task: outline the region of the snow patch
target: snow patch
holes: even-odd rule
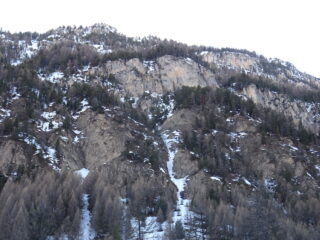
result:
[[[100,44],[94,44],[90,45],[93,46],[96,50],[97,52],[101,54],[112,53],[112,49],[105,49],[104,45]]]
[[[40,80],[44,81],[48,81],[52,83],[59,83],[61,79],[65,78],[64,77],[64,73],[57,71],[55,72],[54,72],[50,74],[46,74],[38,73],[38,76]]]
[[[11,100],[15,100],[19,99],[21,95],[17,92],[17,87],[14,87],[10,90]]]
[[[166,172],[161,166],[160,170],[164,173],[166,174]]]
[[[80,139],[78,136],[75,136],[75,137],[73,141],[74,144],[79,143]]]
[[[199,53],[201,54],[199,55],[203,56],[208,54],[210,52],[206,51],[203,51]]]
[[[61,140],[65,141],[63,142],[68,142],[68,138],[64,136],[60,136]]]
[[[81,134],[82,132],[79,130],[73,130],[73,132],[77,135]]]
[[[273,193],[274,192],[276,187],[277,187],[277,184],[275,180],[274,179],[270,179],[266,178],[265,180],[264,178],[264,186],[267,192]]]
[[[16,66],[22,63],[25,59],[30,58],[38,51],[39,47],[39,42],[36,40],[32,40],[30,44],[23,40],[20,40],[18,43],[19,51],[20,49],[18,58],[11,61],[11,65]]]
[[[76,144],[80,142],[80,138],[81,139],[85,138],[83,135],[82,131],[78,130],[75,129],[75,130],[72,131],[76,134],[74,135],[76,135],[73,140],[73,144]]]
[[[81,169],[74,172],[84,180],[88,175],[90,171],[88,169],[84,168]]]
[[[48,240],[69,240],[68,236],[65,234],[63,234],[57,238],[53,236],[49,236],[45,239]]]
[[[11,110],[2,108],[0,110],[0,116],[1,120],[0,118],[0,123],[2,122],[7,118],[11,116]]]
[[[242,177],[243,182],[247,185],[251,186],[252,184],[244,177]]]
[[[55,129],[57,129],[63,125],[63,123],[61,122],[56,121],[52,120],[56,117],[56,112],[54,111],[52,112],[43,112],[41,115],[42,118],[46,120],[45,121],[41,120],[38,120],[37,124],[37,128],[42,131],[47,132],[51,131]]]
[[[161,119],[164,120],[171,117],[173,114],[175,106],[175,101],[173,96],[172,95],[168,95],[166,101],[165,100],[163,96],[163,95],[153,92],[150,96],[153,98],[157,99],[156,107],[159,111],[161,115]],[[155,114],[152,112],[148,115],[149,119],[153,119],[154,118],[153,114]]]
[[[292,151],[296,151],[300,150],[296,147],[289,144],[279,144],[283,147],[289,147],[289,150]]]
[[[315,165],[315,169],[318,171],[317,176],[320,176],[320,164],[316,164],[318,165]]]
[[[211,176],[210,179],[212,180],[221,182],[221,177],[215,176]]]
[[[247,133],[243,132],[231,132],[228,134],[232,139],[241,138],[242,138],[248,135]]]
[[[59,165],[59,161],[56,155],[56,150],[53,148],[52,147],[39,144],[36,138],[23,133],[20,133],[18,136],[26,143],[29,145],[31,145],[35,146],[36,150],[34,154],[34,155],[41,154],[42,154],[43,158],[47,160],[48,160],[48,164],[56,171],[61,171],[61,169],[57,166]]]
[[[49,120],[53,119],[56,115],[56,112],[54,111],[52,112],[43,112],[41,115],[44,119]]]
[[[155,71],[155,62],[153,61],[143,61],[143,66],[147,69],[147,73],[149,73]]]
[[[79,114],[86,111],[86,110],[90,108],[89,103],[86,99],[83,99],[80,103],[82,107],[82,109],[77,113]]]
[[[186,63],[190,65],[193,65],[194,61],[190,58],[185,58]]]
[[[88,99],[84,99],[80,102],[81,106],[81,110],[77,112],[72,115],[72,118],[76,120],[77,119],[79,118],[80,114],[91,108],[88,101],[86,100]]]

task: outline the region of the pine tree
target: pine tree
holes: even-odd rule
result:
[[[11,240],[28,240],[30,239],[29,224],[29,216],[22,199],[22,201],[20,204],[18,212],[16,216],[14,216],[15,221],[13,225],[13,230],[11,233]]]
[[[184,239],[185,237],[185,233],[182,222],[179,220],[175,223],[174,234],[175,232],[175,237],[177,240]]]

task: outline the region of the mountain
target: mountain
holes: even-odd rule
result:
[[[156,37],[132,38],[125,36],[109,25],[97,24],[89,27],[60,27],[42,34],[0,32],[0,239],[6,240],[105,239],[320,239],[320,149],[319,145],[320,121],[320,79],[299,71],[292,64],[276,59],[268,59],[253,52],[235,49],[220,49],[202,46],[191,46],[171,40],[162,40]]]

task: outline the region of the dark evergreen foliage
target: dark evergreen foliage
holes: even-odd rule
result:
[[[293,86],[288,83],[284,82],[280,82],[275,83],[269,79],[261,77],[257,78],[253,78],[246,74],[241,74],[232,77],[226,82],[224,84],[225,87],[231,87],[231,86],[237,90],[241,90],[247,87],[251,84],[253,84],[259,89],[263,91],[264,90],[274,91],[288,96],[292,99],[299,99],[306,102],[320,102],[320,93],[319,89],[315,88],[313,90],[307,89],[303,87],[299,87]]]

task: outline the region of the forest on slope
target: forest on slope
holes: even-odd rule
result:
[[[319,121],[319,79],[300,72],[290,64],[268,59],[246,50],[222,49],[200,46],[188,46],[181,43],[150,37],[142,39],[128,38],[107,25],[96,25],[89,27],[63,27],[43,33],[0,33],[0,224],[0,240],[107,239],[318,239],[320,235],[320,198],[319,194],[320,174]]]

